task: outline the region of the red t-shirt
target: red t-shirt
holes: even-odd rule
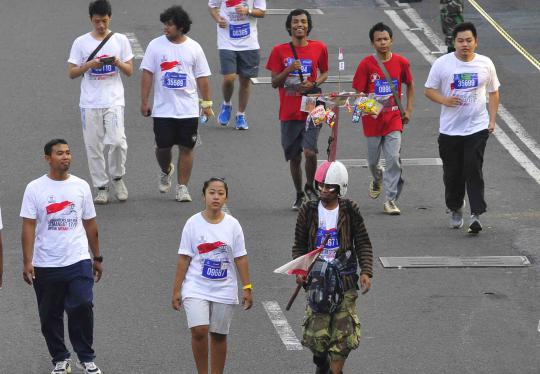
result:
[[[304,47],[296,47],[298,58],[302,64],[302,71],[304,80],[315,81],[319,70],[323,73],[328,71],[328,51],[326,45],[320,41],[312,40],[308,40],[308,45]],[[302,96],[294,86],[299,83],[299,75],[297,71],[290,73],[283,87],[279,87],[280,104],[279,121],[300,120],[306,120],[307,113],[300,111]],[[274,46],[266,64],[266,69],[270,70],[272,73],[279,74],[294,61],[293,53],[289,43],[286,43]]]
[[[374,93],[381,96],[390,95],[388,103],[376,119],[368,115],[362,116],[362,120],[365,136],[384,136],[393,131],[402,131],[403,127],[399,111],[395,102],[390,88],[374,56],[372,55],[363,59],[358,66],[353,81],[352,86],[356,91],[366,93]],[[393,52],[391,59],[383,63],[390,74],[394,83],[398,88],[398,93],[401,98],[402,91],[402,83],[409,85],[413,80],[409,61],[405,58]]]

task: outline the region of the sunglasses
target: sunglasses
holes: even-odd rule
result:
[[[337,186],[333,185],[323,184],[317,184],[317,188],[319,191],[323,191],[323,189],[325,189],[329,192],[335,192],[337,190]]]

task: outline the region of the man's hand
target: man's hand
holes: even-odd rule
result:
[[[306,282],[307,278],[307,277],[308,276],[304,275],[297,274],[296,277],[296,283],[300,285],[302,285]]]
[[[93,263],[93,272],[94,278],[96,283],[100,281],[103,271],[103,266],[101,262],[95,261]]]
[[[461,105],[461,100],[459,97],[455,96],[448,96],[450,97],[445,97],[442,104],[449,107],[455,107]]]
[[[253,300],[252,291],[251,289],[245,289],[247,290],[243,290],[243,293],[242,304],[244,308],[244,310],[247,310],[251,308],[253,304]]]
[[[140,108],[141,114],[145,117],[149,117],[151,114],[151,109],[149,104],[147,103],[142,103]]]
[[[235,8],[236,13],[240,15],[244,15],[244,16],[249,14],[249,8],[241,5],[237,5]]]
[[[227,26],[227,20],[224,18],[220,16],[219,15],[218,21],[218,23],[217,21],[219,27],[222,28],[226,28]]]
[[[103,64],[98,57],[94,59],[87,62],[86,61],[86,65],[90,68],[89,69],[95,68],[93,69],[98,69],[104,66],[103,65]]]
[[[210,107],[206,108],[202,108],[202,114],[203,114],[209,118],[214,116],[215,115],[212,108]]]
[[[488,128],[488,132],[491,134],[495,132],[496,124],[494,123],[489,123]]]
[[[412,113],[408,110],[407,109],[403,115],[402,119],[402,123],[405,125],[409,123],[411,114]]]
[[[180,291],[176,292],[174,292],[172,298],[172,308],[175,310],[179,311],[181,308],[182,304]]]
[[[286,73],[291,73],[298,70],[302,70],[301,69],[302,66],[300,61],[298,60],[293,60],[295,61],[284,70],[288,72]]]
[[[34,268],[32,264],[30,263],[26,264],[25,264],[23,268],[23,278],[26,283],[30,285],[32,285],[35,278]]]
[[[360,287],[361,285],[362,294],[366,294],[370,289],[372,284],[372,280],[371,279],[368,275],[364,274],[361,274],[360,279]]]

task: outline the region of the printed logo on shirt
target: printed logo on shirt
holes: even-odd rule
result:
[[[99,80],[106,79],[112,75],[116,74],[117,70],[116,71],[116,66],[112,64],[103,64],[102,67],[98,68],[91,68],[90,71],[90,76],[95,80]],[[98,59],[108,57],[112,57],[105,54],[106,55],[97,56]]]
[[[162,73],[164,73],[161,79],[162,83],[162,86],[168,89],[185,89],[187,86],[187,74],[180,72],[181,64],[179,61],[165,61],[160,62],[160,68]]]
[[[48,231],[68,231],[74,229],[77,225],[78,220],[77,216],[77,212],[75,208],[75,204],[70,201],[66,200],[59,203],[52,203],[46,206],[46,211],[48,223]]]
[[[317,232],[316,246],[319,247],[327,234],[331,234],[320,256],[320,258],[328,262],[329,262],[335,259],[336,253],[339,248],[339,242],[337,230],[335,228],[326,230],[321,228],[319,228]]]
[[[381,78],[378,73],[374,73],[370,75],[370,80],[373,84],[376,81],[381,79]]]
[[[225,243],[219,241],[212,243],[202,243],[197,246],[198,252],[201,258],[202,268],[202,277],[211,280],[223,280],[227,279],[228,269],[230,263],[228,254],[230,247]]]
[[[311,76],[313,69],[313,61],[310,59],[300,59],[301,66],[301,70],[305,80],[307,76],[308,77]],[[295,59],[291,57],[289,57],[284,60],[284,67],[288,67],[294,63]],[[299,74],[298,70],[296,70],[292,72],[288,75],[298,76]]]

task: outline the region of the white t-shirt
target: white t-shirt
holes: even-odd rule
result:
[[[152,117],[171,118],[188,118],[199,117],[199,101],[196,78],[210,76],[211,72],[205,55],[199,43],[188,37],[183,43],[178,44],[170,42],[164,35],[151,41],[148,46],[140,66],[141,70],[146,70],[152,73],[154,77],[154,99],[152,113]]]
[[[90,69],[85,73],[81,81],[80,108],[107,108],[118,105],[125,106],[124,91],[120,71],[115,65],[105,65],[99,69]],[[129,41],[124,34],[115,33],[97,53],[95,58],[108,57],[114,56],[125,62],[132,60],[134,56]],[[72,45],[68,62],[77,66],[82,66],[90,55],[101,42],[93,37],[90,32],[77,38]]]
[[[247,6],[251,9],[256,8],[266,11],[266,0],[209,0],[208,5],[213,8],[220,8],[220,16],[227,20],[227,24],[226,28],[222,28],[217,25],[217,41],[218,49],[223,49],[237,51],[261,49],[258,42],[257,18],[247,15],[241,15],[235,12],[235,7],[239,5]]]
[[[316,244],[318,248],[326,235],[330,233],[330,237],[324,249],[319,257],[327,261],[332,261],[335,257],[336,253],[339,248],[339,242],[337,228],[337,223],[339,210],[339,206],[332,210],[326,209],[319,201],[318,210],[319,223],[318,227]]]
[[[243,231],[238,221],[227,213],[221,222],[217,224],[211,224],[204,219],[201,213],[197,213],[188,219],[183,230],[178,253],[192,257],[182,288],[182,298],[191,297],[228,304],[238,304],[238,295],[236,267],[233,259],[246,255]]]
[[[24,218],[35,219],[37,223],[32,264],[37,267],[65,267],[85,259],[90,259],[89,248],[85,230],[82,224],[82,220],[93,219],[96,215],[90,188],[87,182],[73,175],[63,181],[55,181],[45,175],[27,184],[24,195],[20,215]]]
[[[440,134],[463,136],[473,134],[486,129],[489,124],[489,114],[486,107],[486,93],[497,92],[500,85],[493,62],[487,57],[477,53],[471,62],[460,61],[453,53],[449,53],[437,59],[431,69],[424,87],[439,90],[443,96],[458,96],[462,101],[461,105],[455,107],[441,106],[440,125]]]

